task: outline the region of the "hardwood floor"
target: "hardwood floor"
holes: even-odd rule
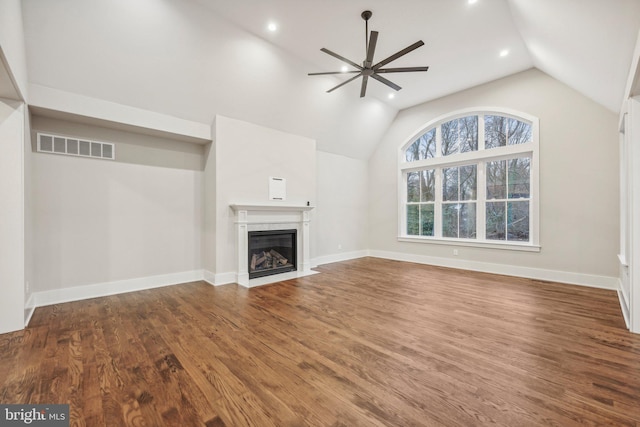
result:
[[[70,403],[75,426],[473,426],[602,425],[635,426],[640,424],[640,335],[631,334],[625,329],[616,294],[610,291],[368,258],[318,267],[322,274],[248,290],[232,284],[215,288],[202,282],[38,308],[27,330],[0,336],[0,403]]]

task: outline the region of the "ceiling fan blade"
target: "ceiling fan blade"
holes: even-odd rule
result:
[[[428,71],[429,67],[427,66],[425,67],[406,67],[394,68],[378,69],[374,71],[377,73],[388,73],[409,72],[424,71]]]
[[[328,75],[343,74],[360,73],[360,71],[356,70],[351,70],[347,71],[343,71],[329,72],[324,72],[308,73],[309,76],[318,75]]]
[[[377,42],[378,35],[378,31],[371,31],[370,36],[365,63],[365,67],[371,67]]]
[[[394,89],[394,90],[398,91],[402,88],[401,87],[385,78],[374,73],[370,76],[373,78]]]
[[[363,75],[360,97],[364,97],[366,93],[366,92],[368,77],[367,75]]]
[[[332,88],[327,91],[327,93],[329,93],[339,88],[356,79],[362,74],[360,72],[359,74],[347,80]]]
[[[353,66],[359,70],[362,70],[363,67],[352,61],[351,61],[344,57],[325,48],[321,48],[321,51],[330,55],[348,64]]]
[[[424,42],[421,40],[401,50],[373,66],[373,70],[376,71],[381,67],[391,62],[412,51],[424,45]]]

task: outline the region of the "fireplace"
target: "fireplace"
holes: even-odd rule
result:
[[[297,229],[289,229],[287,230],[248,231],[248,261],[249,279],[283,273],[297,270],[296,260],[297,252]]]
[[[235,213],[235,217],[237,274],[234,280],[241,286],[250,288],[289,279],[307,276],[318,273],[311,270],[310,245],[310,211],[315,207],[302,204],[267,203],[269,204],[235,204],[229,205]],[[256,232],[270,232],[283,233],[283,229],[287,234],[295,231],[295,235],[289,237],[293,241],[284,245],[279,245],[290,249],[293,255],[291,257],[281,254],[287,260],[287,264],[292,263],[294,267],[290,266],[284,270],[278,269],[273,269],[262,277],[249,274],[253,254],[249,250],[249,238]],[[260,252],[266,251],[264,247]]]

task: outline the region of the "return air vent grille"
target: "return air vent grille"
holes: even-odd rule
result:
[[[111,143],[99,142],[40,133],[37,133],[37,151],[39,152],[77,156],[115,160],[115,145]]]

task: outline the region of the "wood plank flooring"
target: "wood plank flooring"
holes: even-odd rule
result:
[[[73,426],[472,426],[539,426],[640,425],[640,335],[631,334],[625,329],[616,294],[610,291],[369,258],[318,267],[322,274],[252,289],[229,285],[216,288],[201,282],[39,308],[25,331],[0,335],[0,403],[70,403]]]

